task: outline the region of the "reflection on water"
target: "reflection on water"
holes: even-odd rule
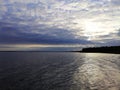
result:
[[[111,54],[90,54],[72,53],[59,53],[41,52],[43,53],[37,52],[0,52],[0,90],[120,90],[120,57],[119,55]]]
[[[74,75],[74,80],[75,82],[81,90],[120,90],[120,72],[119,68],[120,69],[117,64],[118,58],[113,58],[114,55],[110,56],[111,55],[103,55],[99,56],[99,54],[86,54],[86,58],[84,60],[84,64],[78,68],[78,69]]]

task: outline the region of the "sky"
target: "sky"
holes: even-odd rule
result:
[[[50,51],[54,51],[58,50],[64,51],[69,50],[67,51],[76,50],[80,50],[81,48],[95,46],[109,46],[120,45],[120,0],[0,0],[0,51],[17,50],[31,50]]]

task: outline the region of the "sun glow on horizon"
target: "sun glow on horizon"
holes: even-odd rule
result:
[[[84,23],[84,35],[87,36],[88,36],[88,40],[92,40],[93,39],[98,35],[101,33],[102,33],[103,30],[101,26],[100,28],[100,25],[97,23],[91,21],[87,21],[85,22]]]
[[[94,33],[101,32],[101,28],[100,28],[99,24],[98,24],[94,22],[85,22],[85,32]]]

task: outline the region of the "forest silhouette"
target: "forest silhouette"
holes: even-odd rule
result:
[[[85,52],[98,53],[115,53],[120,54],[120,46],[105,46],[103,47],[95,47],[83,48],[82,51],[79,52]]]

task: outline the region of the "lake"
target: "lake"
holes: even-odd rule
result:
[[[118,54],[112,54],[92,53],[86,53],[66,52],[0,52],[0,90],[120,90],[120,55]]]

